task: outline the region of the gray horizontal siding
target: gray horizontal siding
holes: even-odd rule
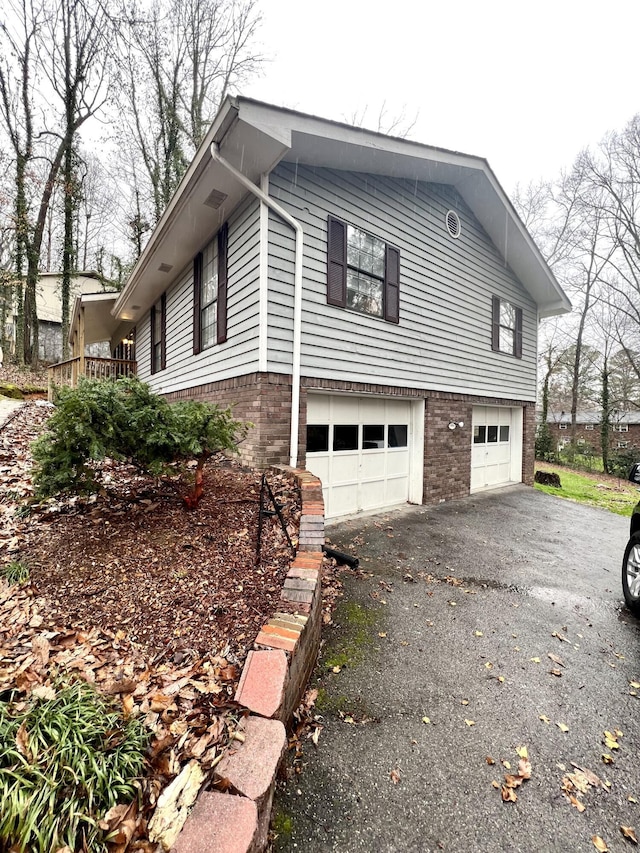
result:
[[[520,399],[535,399],[537,328],[537,307],[498,253],[489,238],[453,187],[280,163],[270,177],[270,191],[303,225],[305,236],[304,255],[302,375],[418,387]],[[326,220],[329,212],[399,247],[401,254],[400,325],[326,305]],[[291,362],[293,314],[293,238],[291,230],[272,214],[269,225],[269,370],[284,370]],[[506,299],[523,308],[523,359],[491,351],[491,295]],[[455,209],[461,219],[461,238],[452,240],[443,221],[448,209]]]
[[[227,329],[228,334],[226,343],[212,346],[193,356],[193,274],[192,265],[181,273],[167,291],[167,329],[166,370],[150,375],[150,322],[148,313],[137,326],[137,344],[138,373],[156,392],[167,393],[229,378],[258,370],[258,346],[259,308],[258,301],[259,279],[259,203],[249,196],[229,218]]]

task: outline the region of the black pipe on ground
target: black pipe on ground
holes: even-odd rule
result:
[[[357,568],[359,565],[359,560],[358,558],[333,549],[323,545],[322,550],[327,556],[334,559],[340,564],[344,564],[353,569]]]

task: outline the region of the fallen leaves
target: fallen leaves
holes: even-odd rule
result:
[[[633,844],[638,845],[638,839],[635,831],[633,827],[629,826],[621,825],[620,829],[624,837],[629,840],[633,842]]]
[[[569,727],[565,724],[557,721],[556,725],[563,733],[567,733],[569,731]]]
[[[606,843],[600,836],[595,835],[590,838],[595,848],[601,853],[609,853],[609,849]]]
[[[500,789],[503,802],[516,802],[518,797],[516,791],[523,783],[531,778],[532,770],[531,764],[529,760],[528,748],[525,746],[516,747],[516,752],[519,757],[518,768],[517,773],[509,773],[505,774],[503,783],[492,782],[493,786]],[[502,760],[502,765],[509,770],[511,766],[507,760]],[[490,763],[488,757],[486,763]]]
[[[605,730],[603,734],[604,742],[607,748],[611,750],[617,750],[621,747],[617,740],[623,736],[623,732],[617,729],[613,732]]]
[[[390,778],[393,784],[398,784],[400,781],[400,773],[398,769],[393,769],[390,773]]]

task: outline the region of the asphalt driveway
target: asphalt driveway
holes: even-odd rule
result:
[[[634,827],[640,839],[640,696],[631,682],[640,682],[640,626],[623,606],[619,574],[629,520],[518,486],[431,508],[411,507],[330,527],[327,534],[336,547],[359,555],[366,576],[347,571],[343,601],[336,612],[313,683],[319,690],[317,709],[322,726],[317,747],[307,740],[302,772],[280,786],[275,802],[276,851],[377,851],[568,851],[595,851],[592,837],[601,836],[611,852],[633,849],[619,827]],[[504,803],[500,790],[506,773],[518,775],[518,748],[527,747],[532,777],[512,790],[518,800]],[[574,806],[562,794],[575,764],[599,777],[574,775]],[[604,743],[604,731],[610,731],[619,748]]]

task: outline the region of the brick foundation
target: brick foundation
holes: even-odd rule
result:
[[[470,486],[472,409],[474,405],[523,407],[523,447],[522,482],[532,486],[534,469],[535,415],[533,403],[496,397],[485,397],[387,385],[303,377],[301,381],[298,447],[298,463],[302,468],[306,463],[306,418],[308,391],[345,392],[356,394],[425,400],[425,451],[424,456],[423,503],[433,504],[469,495]],[[285,374],[253,372],[240,377],[181,390],[166,396],[171,401],[190,399],[213,402],[223,406],[233,406],[236,418],[253,424],[240,448],[240,458],[243,463],[260,469],[288,464],[291,396],[291,377]],[[450,420],[464,422],[464,428],[448,430]]]

